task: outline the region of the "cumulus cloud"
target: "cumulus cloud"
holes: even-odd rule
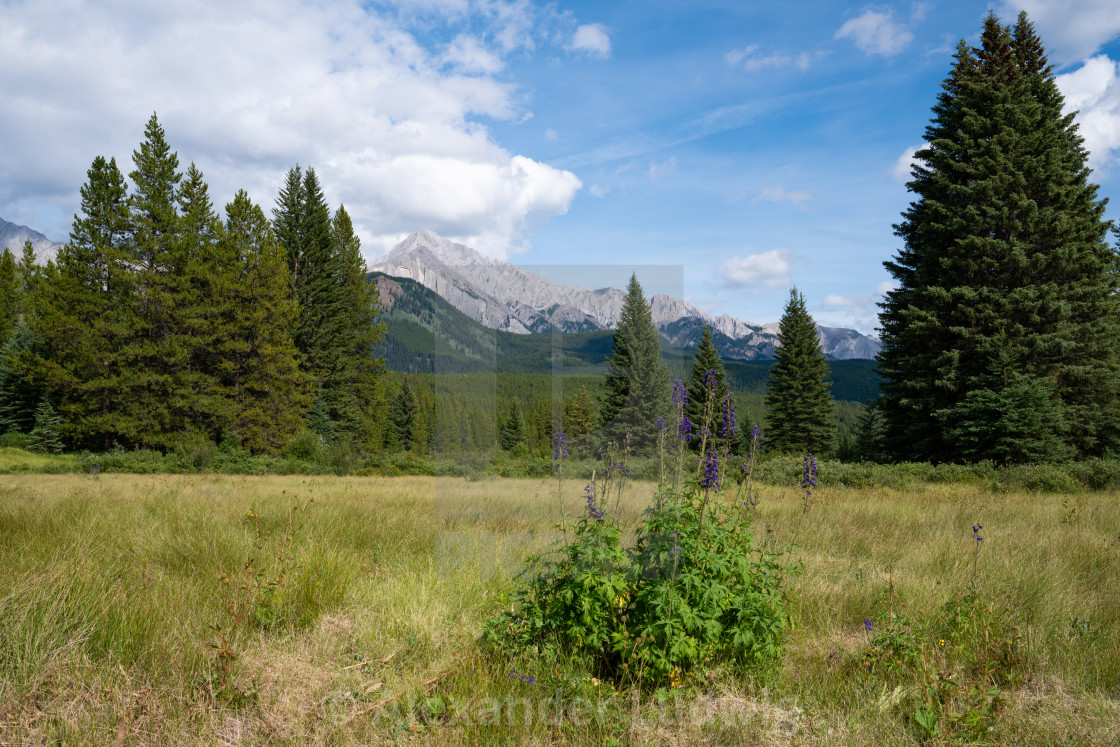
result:
[[[812,194],[805,190],[796,190],[788,191],[781,185],[772,187],[766,187],[762,189],[755,199],[755,201],[789,202],[805,210],[805,203],[812,199]]]
[[[717,270],[717,279],[722,286],[738,288],[753,293],[766,292],[789,287],[790,279],[789,250],[779,249],[740,257],[736,256],[720,265]]]
[[[860,49],[869,54],[876,54],[888,57],[899,53],[913,39],[913,35],[905,25],[895,20],[891,10],[883,11],[868,9],[862,14],[845,22],[835,34],[834,39],[850,39]]]
[[[1079,111],[1076,117],[1080,132],[1090,153],[1089,164],[1097,168],[1120,161],[1120,63],[1102,54],[1087,60],[1082,67],[1070,73],[1056,77],[1056,81],[1065,99],[1066,111]]]
[[[574,174],[507,151],[493,140],[480,118],[518,121],[527,117],[515,88],[492,77],[502,66],[502,52],[531,47],[526,2],[493,2],[477,6],[420,8],[428,13],[477,14],[480,36],[457,35],[446,48],[430,50],[419,44],[400,19],[369,8],[356,0],[319,5],[286,0],[231,5],[215,1],[196,5],[154,4],[140,14],[124,0],[75,5],[48,0],[5,7],[0,33],[0,143],[0,216],[65,236],[89,164],[96,155],[115,156],[126,173],[150,113],[155,110],[184,166],[192,160],[203,170],[219,207],[242,186],[269,211],[287,169],[296,163],[316,168],[332,207],[344,202],[355,223],[368,259],[381,254],[413,229],[430,228],[499,258],[525,248],[526,229],[533,221],[565,213],[581,184]],[[43,225],[43,205],[54,206],[56,226]]]
[[[819,58],[821,54],[815,53],[803,52],[796,54],[773,52],[766,54],[759,54],[759,46],[754,43],[743,48],[730,51],[725,56],[725,60],[730,67],[740,67],[747,72],[758,72],[768,69],[794,68],[803,72],[809,69],[815,60]]]
[[[610,187],[598,184],[593,184],[589,189],[590,194],[594,197],[601,198],[610,192]]]
[[[899,181],[908,181],[911,176],[911,170],[914,165],[918,163],[916,156],[917,151],[921,150],[929,146],[924,142],[916,146],[906,149],[898,158],[892,167],[891,172],[894,178]]]
[[[1094,54],[1106,43],[1120,34],[1120,13],[1115,0],[1006,0],[1001,9],[1001,16],[1005,22],[1013,22],[1019,12],[1025,10],[1042,38],[1053,61],[1063,65],[1082,60]]]
[[[458,35],[452,42],[443,54],[443,59],[450,65],[465,73],[473,73],[487,75],[491,75],[501,71],[504,67],[504,61],[496,54],[489,51],[479,39],[466,35]]]
[[[579,26],[573,35],[568,46],[568,50],[584,52],[593,57],[607,60],[611,55],[611,41],[606,29],[603,24],[587,24]]]

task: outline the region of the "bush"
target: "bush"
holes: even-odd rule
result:
[[[663,484],[644,513],[631,546],[623,545],[624,530],[608,510],[609,501],[620,494],[630,470],[607,449],[596,478],[586,487],[587,509],[576,523],[572,538],[545,554],[531,558],[510,596],[510,609],[487,621],[485,639],[514,657],[532,652],[550,662],[582,658],[596,676],[639,687],[677,684],[697,668],[716,665],[757,666],[774,662],[781,654],[789,622],[788,581],[797,569],[783,567],[780,553],[756,548],[751,532],[753,495],[749,479],[741,482],[737,491],[722,490],[728,478],[727,453],[718,454],[704,444],[700,450],[701,475],[677,484]],[[691,460],[681,445],[675,458]]]

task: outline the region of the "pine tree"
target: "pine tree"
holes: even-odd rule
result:
[[[830,392],[829,366],[822,352],[815,322],[807,311],[803,295],[795,289],[791,289],[790,296],[779,324],[778,346],[775,351],[775,362],[770,370],[766,400],[767,408],[767,444],[772,450],[806,452],[819,456],[830,454],[835,444],[834,405]]]
[[[569,447],[573,454],[588,456],[592,452],[591,443],[592,435],[598,420],[595,403],[587,389],[581,386],[571,398],[564,403],[563,410],[563,427]]]
[[[35,412],[34,426],[30,432],[28,442],[29,450],[42,453],[61,453],[63,445],[60,429],[63,420],[45,398],[39,404]]]
[[[33,383],[25,368],[27,359],[34,350],[34,338],[27,322],[23,316],[17,318],[0,350],[0,434],[11,432],[27,433],[33,428],[35,420],[35,410],[42,397],[42,388]]]
[[[21,256],[16,269],[17,291],[22,298],[24,303],[28,303],[34,296],[37,291],[39,283],[42,277],[42,269],[37,263],[37,255],[33,245],[29,239],[25,239],[22,249]]]
[[[31,374],[48,391],[64,421],[63,429],[70,440],[85,447],[108,450],[115,439],[130,442],[131,431],[122,425],[119,412],[130,393],[123,385],[131,363],[127,360],[121,345],[134,334],[134,283],[128,252],[130,231],[125,182],[115,160],[96,157],[87,173],[88,181],[81,189],[81,214],[74,217],[69,243],[60,248],[54,263],[48,264],[28,322],[42,349],[31,353],[26,362]]]
[[[686,414],[692,424],[698,429],[705,427],[705,422],[710,433],[706,441],[707,445],[721,450],[728,440],[722,434],[722,406],[728,395],[728,389],[724,364],[718,350],[712,342],[711,326],[704,324],[702,337],[694,355],[687,385],[688,399]],[[690,444],[698,451],[703,439],[694,438]],[[715,374],[709,390],[708,372]]]
[[[668,371],[661,358],[660,340],[652,319],[652,315],[636,275],[632,275],[613,339],[612,350],[607,359],[608,370],[605,382],[605,393],[600,406],[600,415],[607,439],[619,444],[629,435],[632,450],[636,453],[652,453],[658,443],[657,418],[667,417],[670,407],[670,383]]]
[[[0,340],[6,340],[20,312],[21,300],[18,291],[16,273],[16,264],[13,254],[5,247],[0,253]]]
[[[218,379],[230,401],[232,417],[229,427],[245,447],[255,452],[278,453],[303,425],[312,401],[311,381],[299,368],[299,356],[290,332],[295,323],[297,308],[291,297],[284,251],[276,242],[271,226],[262,209],[251,202],[244,190],[240,190],[226,207],[226,220],[220,231],[217,244],[222,262],[234,269],[225,288],[228,318],[224,319]]]
[[[407,377],[400,390],[393,400],[390,409],[389,418],[391,434],[404,451],[409,451],[413,445],[413,439],[419,403]]]
[[[178,376],[189,366],[190,348],[178,333],[175,314],[180,301],[181,279],[187,261],[179,238],[180,220],[177,208],[177,188],[181,178],[177,154],[171,150],[157,116],[153,113],[145,128],[145,139],[133,154],[134,170],[128,174],[135,188],[128,200],[130,234],[129,261],[133,269],[136,293],[133,299],[135,328],[120,344],[126,364],[122,369],[122,385],[126,392],[120,403],[118,426],[122,436],[130,443],[147,446],[163,447],[173,444],[173,434],[185,429],[182,406],[185,390],[179,386]]]
[[[512,451],[520,447],[527,447],[528,443],[527,426],[523,412],[518,402],[514,401],[501,429],[500,442],[501,448],[508,451]]]
[[[1120,445],[1120,421],[1114,416],[1120,396],[1120,304],[1115,293],[1120,266],[1116,251],[1106,243],[1105,203],[1089,180],[1085,151],[1071,114],[1062,114],[1063,101],[1041,43],[1024,13],[1011,29],[989,14],[977,49],[961,42],[926,131],[928,146],[919,152],[908,189],[917,196],[895,229],[905,246],[886,266],[899,284],[882,303],[883,348],[879,358],[888,441],[895,457],[941,461],[984,459],[1019,461],[1101,454]]]

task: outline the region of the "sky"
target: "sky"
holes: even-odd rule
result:
[[[96,156],[115,157],[126,175],[150,115],[157,115],[182,166],[197,163],[220,210],[241,187],[269,212],[288,168],[314,167],[332,206],[346,204],[369,260],[381,256],[414,230],[426,228],[497,257],[590,286],[619,285],[619,266],[680,277],[685,298],[713,315],[726,313],[754,323],[776,322],[794,285],[819,323],[875,333],[877,306],[891,279],[882,264],[901,248],[892,228],[909,202],[907,172],[959,40],[977,43],[984,17],[993,9],[1007,23],[1025,9],[1037,26],[1071,111],[1076,110],[1101,196],[1113,198],[1106,217],[1120,220],[1120,5],[1114,0],[1028,0],[850,3],[833,0],[713,0],[585,2],[516,0],[252,1],[0,0],[0,217],[66,241],[89,165]]]

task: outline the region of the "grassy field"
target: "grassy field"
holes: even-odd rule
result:
[[[479,646],[483,622],[504,606],[503,596],[526,555],[552,541],[560,514],[582,510],[582,483],[567,481],[561,506],[554,482],[510,479],[84,475],[8,475],[0,478],[0,744],[496,744],[920,744],[911,707],[919,681],[868,667],[872,636],[907,621],[935,621],[970,588],[1001,621],[992,634],[1016,636],[1017,662],[991,709],[991,724],[971,741],[1004,744],[1116,744],[1120,714],[1120,513],[1115,492],[1075,496],[989,492],[978,487],[934,485],[905,492],[821,487],[806,515],[794,556],[802,559],[786,656],[776,671],[754,677],[723,670],[701,674],[659,700],[581,676],[579,666],[536,668],[531,658],[509,662]],[[763,487],[755,529],[762,542],[787,543],[803,513],[800,491]],[[636,521],[653,489],[639,483],[622,496],[617,515]],[[934,638],[913,643],[934,669],[947,661]],[[974,541],[974,524],[983,524],[983,543]],[[935,622],[906,629],[936,632]]]

